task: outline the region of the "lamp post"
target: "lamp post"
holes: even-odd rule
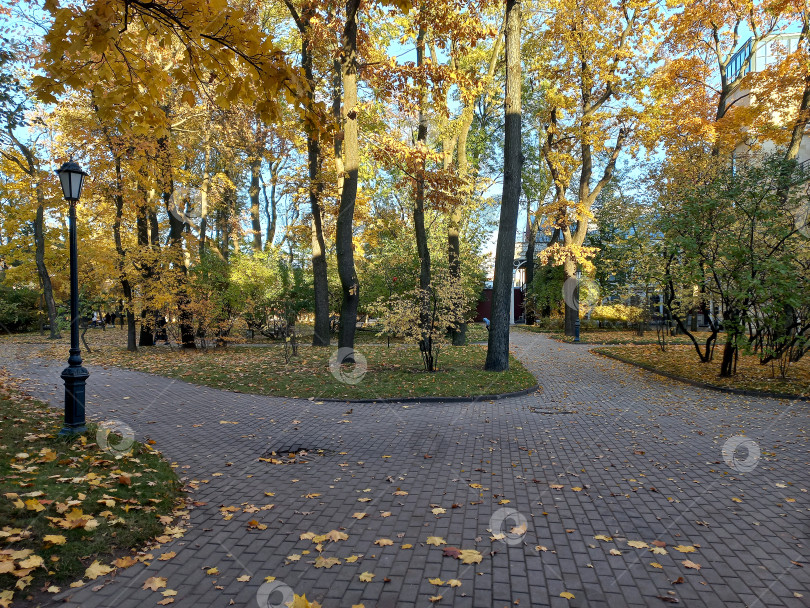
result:
[[[578,269],[576,272],[576,307],[575,330],[574,343],[580,343],[580,291],[581,270]]]
[[[80,197],[84,178],[87,174],[74,162],[70,161],[63,164],[56,172],[60,179],[64,197],[69,204],[70,289],[70,323],[71,344],[68,367],[60,374],[65,384],[65,414],[64,425],[59,434],[64,436],[86,432],[85,417],[85,386],[89,373],[82,365],[81,352],[79,346],[78,275],[76,221],[76,204]]]

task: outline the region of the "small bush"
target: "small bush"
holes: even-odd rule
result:
[[[591,312],[591,319],[605,322],[635,324],[643,321],[644,317],[644,310],[638,307],[621,304],[614,304],[610,305],[600,305],[593,308]]]
[[[40,295],[38,291],[27,287],[12,287],[0,285],[0,333],[12,333],[28,331],[36,328],[39,314],[39,303]]]

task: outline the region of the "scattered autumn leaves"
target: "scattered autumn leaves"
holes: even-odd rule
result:
[[[112,554],[142,545],[151,539],[163,537],[163,543],[182,534],[182,528],[169,525],[177,517],[185,517],[176,477],[170,467],[151,446],[136,443],[130,453],[116,455],[102,451],[94,441],[92,431],[69,442],[55,437],[61,426],[60,413],[23,395],[16,384],[4,374],[0,374],[0,515],[4,524],[0,532],[0,605],[4,608],[34,588],[57,594],[67,585],[77,587],[111,573],[114,568],[130,567],[142,558],[126,555],[112,562]]]

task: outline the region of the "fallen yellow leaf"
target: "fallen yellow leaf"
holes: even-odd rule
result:
[[[101,564],[98,560],[95,560],[87,569],[84,576],[92,580],[93,580],[103,575],[107,574],[113,570],[113,568],[109,566]]]
[[[142,589],[149,589],[155,591],[161,588],[165,588],[167,583],[167,579],[163,577],[158,577],[154,576],[147,579],[143,584]]]
[[[62,535],[46,535],[42,538],[45,542],[50,543],[54,545],[64,545],[66,542],[66,537]]]

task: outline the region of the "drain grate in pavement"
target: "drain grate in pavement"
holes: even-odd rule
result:
[[[533,407],[529,407],[530,412],[540,414],[545,414],[549,415],[554,414],[573,414],[576,412],[566,410],[546,409],[537,408]]]
[[[302,464],[310,462],[317,458],[324,457],[335,453],[333,450],[323,449],[315,447],[310,447],[300,443],[292,443],[292,444],[270,447],[258,460],[274,464]]]

